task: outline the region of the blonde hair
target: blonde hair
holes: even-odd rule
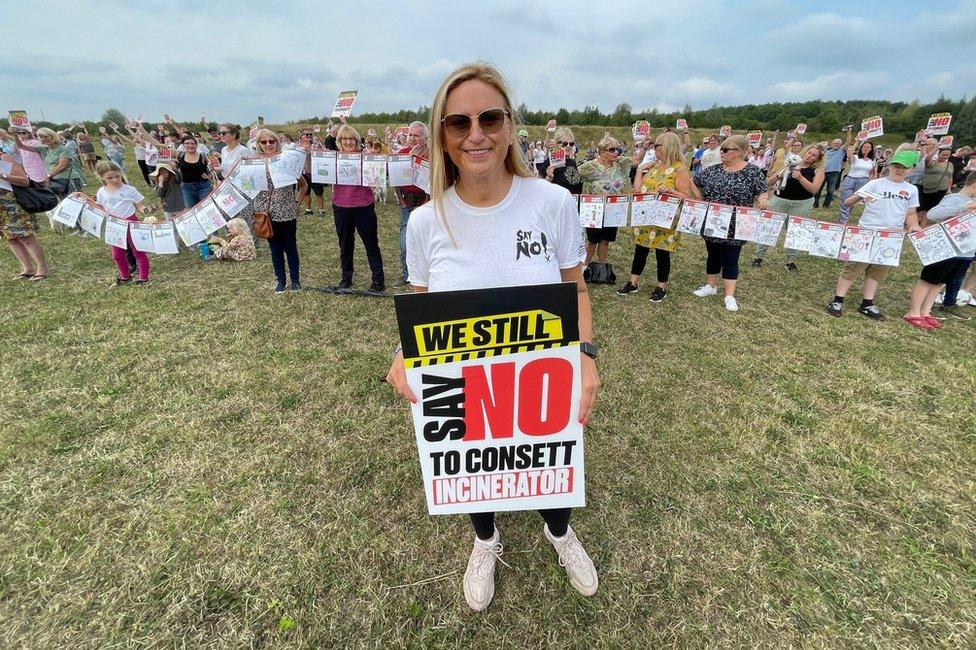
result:
[[[117,172],[122,173],[120,166],[113,162],[104,160],[97,161],[95,168],[95,172],[100,178],[106,174],[112,172]]]
[[[740,152],[742,158],[745,159],[748,155],[750,149],[748,139],[745,135],[732,135],[725,139],[720,145],[721,148],[737,148]]]
[[[251,236],[250,228],[245,220],[239,217],[235,217],[228,221],[227,224],[228,231],[232,233],[237,233],[249,236]]]
[[[478,62],[464,65],[449,74],[436,93],[432,103],[430,115],[430,127],[431,139],[429,151],[430,167],[430,194],[437,212],[441,215],[441,220],[448,233],[453,238],[444,215],[443,194],[459,179],[459,170],[447,153],[444,146],[444,134],[442,122],[449,94],[462,83],[471,80],[477,80],[496,90],[503,97],[504,109],[509,114],[506,127],[511,133],[511,141],[504,162],[506,171],[516,176],[527,178],[535,177],[524,158],[515,136],[517,129],[513,98],[513,94],[499,70],[486,62]]]
[[[661,145],[660,155],[657,156],[658,160],[669,166],[682,161],[681,144],[681,140],[679,136],[672,132],[663,132],[655,140],[655,145]]]
[[[803,148],[800,154],[804,158],[809,150],[814,149],[819,152],[819,157],[817,161],[809,167],[815,169],[817,169],[824,165],[824,154],[822,146],[818,144],[810,144]]]
[[[339,128],[335,136],[336,141],[338,146],[339,141],[344,137],[353,137],[356,141],[356,149],[359,151],[362,140],[360,133],[351,125],[344,123]],[[340,147],[341,152],[341,144]]]
[[[575,137],[572,131],[569,127],[563,126],[557,128],[553,135],[554,141],[565,141],[570,140],[575,142]]]
[[[53,130],[46,127],[42,127],[36,130],[36,134],[38,138],[45,137],[50,137],[55,139],[59,139],[58,134]]]
[[[604,151],[610,148],[618,147],[622,147],[622,143],[611,135],[606,135],[597,143],[598,151]]]
[[[260,128],[255,134],[254,138],[256,146],[256,151],[263,156],[263,150],[259,140],[263,139],[274,139],[276,143],[277,152],[281,153],[281,143],[276,133],[270,129],[264,128]]]

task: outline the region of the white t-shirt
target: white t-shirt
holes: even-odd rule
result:
[[[112,192],[103,186],[97,191],[96,200],[110,215],[123,218],[127,218],[136,214],[136,209],[135,204],[143,201],[145,197],[134,187],[124,183],[118,191]]]
[[[903,228],[908,210],[919,206],[918,190],[915,186],[907,182],[893,182],[886,177],[869,181],[863,186],[862,191],[869,192],[884,197],[867,203],[858,223],[860,227],[871,229],[898,229]]]
[[[863,159],[855,155],[851,160],[850,170],[849,168],[848,176],[852,178],[867,178],[877,162],[875,160],[868,158]]]
[[[500,203],[490,207],[475,207],[463,203],[452,186],[444,195],[443,203],[453,240],[444,227],[433,200],[413,210],[407,226],[407,263],[410,284],[427,287],[430,292],[454,290],[503,287],[561,282],[560,270],[573,268],[585,260],[585,241],[575,201],[565,188],[541,180],[515,176],[507,196]]]
[[[548,157],[548,153],[546,149],[542,147],[540,147],[535,150],[533,163],[540,164],[546,162]]]
[[[706,149],[703,153],[700,160],[700,170],[703,170],[707,168],[721,163],[721,154],[720,147],[716,147],[713,149]]]
[[[225,146],[219,153],[221,161],[220,169],[223,176],[227,177],[233,167],[242,159],[246,157],[251,153],[248,148],[240,144],[232,149]]]

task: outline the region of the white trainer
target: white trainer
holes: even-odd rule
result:
[[[944,301],[944,291],[938,293],[935,299],[933,304],[938,305],[942,305]]]
[[[584,596],[593,596],[598,588],[598,576],[594,565],[572,528],[568,527],[566,535],[561,538],[555,538],[550,532],[546,524],[544,524],[544,534],[557,551],[560,565],[564,567],[573,586]]]
[[[718,292],[716,288],[710,285],[706,284],[698,288],[697,290],[693,291],[693,295],[700,297],[705,297],[717,295]]]
[[[496,564],[503,552],[503,546],[500,542],[500,537],[497,528],[492,540],[483,541],[476,537],[463,580],[463,590],[466,601],[472,610],[479,612],[487,608],[493,598],[495,585],[494,580]]]
[[[735,296],[727,295],[724,298],[725,308],[731,312],[736,312],[739,308],[737,302],[734,297]]]

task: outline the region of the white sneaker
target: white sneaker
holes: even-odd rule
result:
[[[939,292],[934,300],[934,304],[937,305],[942,305],[944,301],[944,291],[940,292],[940,294]],[[959,302],[958,298],[956,302]]]
[[[466,601],[472,610],[479,612],[488,607],[494,595],[494,577],[496,564],[503,552],[503,546],[500,542],[499,534],[496,528],[493,539],[486,541],[481,540],[476,537],[463,580],[463,590]]]
[[[564,567],[573,586],[584,596],[591,596],[595,594],[598,588],[598,576],[594,565],[572,528],[568,527],[566,535],[561,538],[555,538],[550,532],[546,524],[544,524],[544,534],[557,551],[560,565]]]
[[[735,296],[727,295],[724,298],[725,307],[729,312],[734,312],[738,311],[738,307],[737,302],[734,297]]]
[[[697,290],[693,291],[693,295],[700,297],[705,297],[717,295],[718,292],[716,288],[710,285],[706,284],[698,288]]]
[[[976,304],[973,302],[974,298],[972,294],[964,289],[960,289],[957,294],[956,305],[968,305]]]

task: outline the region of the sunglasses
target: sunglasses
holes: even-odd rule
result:
[[[261,144],[277,144],[277,140],[272,139],[270,140],[259,140],[260,145]]]
[[[487,135],[500,132],[509,113],[503,109],[488,109],[474,116],[463,114],[451,114],[444,117],[441,121],[450,136],[457,138],[463,138],[469,134],[473,124],[472,118],[476,119],[482,132]]]
[[[574,146],[576,142],[570,141],[563,141],[559,143],[564,147],[573,146]]]
[[[218,134],[219,136],[228,135],[232,133],[228,131],[227,131],[219,131]]]
[[[740,149],[736,147],[723,147],[719,149],[722,153],[726,153],[730,151],[740,151]]]
[[[612,147],[614,148],[609,148],[605,150],[606,152],[611,153],[620,154],[622,153],[622,149],[618,147]]]

